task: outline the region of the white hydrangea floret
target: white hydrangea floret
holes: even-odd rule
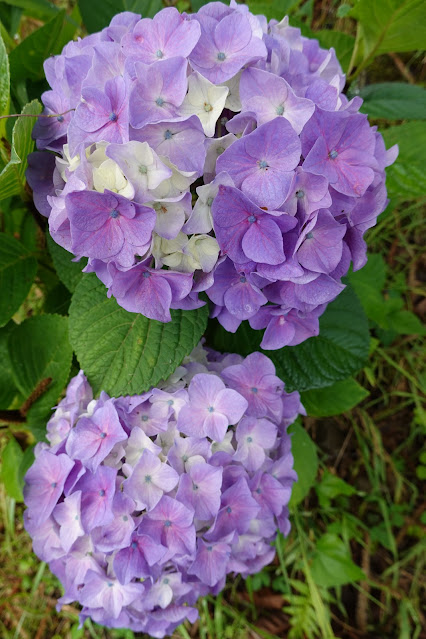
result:
[[[204,132],[208,137],[212,137],[215,132],[216,123],[224,108],[229,91],[228,87],[215,85],[198,73],[194,71],[188,78],[188,92],[180,109],[181,113],[187,115],[196,115],[200,119]]]

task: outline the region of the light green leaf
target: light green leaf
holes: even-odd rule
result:
[[[78,262],[72,262],[75,256],[67,251],[56,243],[51,237],[49,233],[46,233],[47,243],[49,251],[52,257],[53,263],[59,278],[65,285],[71,293],[75,290],[76,286],[83,276],[82,270],[87,263],[87,259],[83,258]]]
[[[403,120],[407,119],[416,120],[426,119],[426,91],[423,87],[400,82],[387,82],[368,85],[359,91],[359,95],[364,101],[361,111],[375,118],[384,118],[392,120]]]
[[[13,238],[3,233],[0,233],[0,326],[4,326],[14,314],[26,297],[34,280],[37,268],[37,261],[22,244]]]
[[[0,35],[0,116],[8,114],[9,110],[10,88],[10,82],[9,61],[5,45],[3,40]],[[5,136],[6,119],[0,120],[0,139]]]
[[[424,0],[358,0],[349,15],[358,20],[364,48],[364,55],[371,58],[384,53],[411,51],[424,48],[425,44],[424,26],[426,22],[426,5]]]
[[[424,197],[426,192],[426,173],[424,169],[426,165],[426,128],[424,122],[418,121],[414,121],[391,127],[382,132],[387,148],[397,143],[399,147],[399,154],[395,163],[386,169],[387,177],[386,183],[389,195],[392,199],[408,201]]]
[[[83,21],[89,33],[98,31],[108,26],[112,18],[118,13],[124,11],[131,11],[142,15],[142,17],[153,17],[157,12],[163,8],[161,0],[78,0],[78,4]]]
[[[426,335],[426,327],[415,314],[407,310],[399,310],[389,315],[387,319],[388,321],[389,329],[394,331],[399,334],[406,335]]]
[[[70,33],[70,24],[67,19],[65,11],[59,11],[55,17],[40,28],[33,32],[20,43],[16,48],[12,50],[9,57],[11,74],[15,82],[28,79],[39,80],[44,78],[43,63],[49,56],[60,52],[75,30],[75,27]],[[66,29],[66,35],[62,34]]]
[[[343,541],[336,534],[326,533],[317,541],[317,543],[311,566],[311,570],[312,576],[316,584],[325,588],[336,587],[352,582],[355,582],[365,578],[364,572],[352,561],[350,553]]]
[[[68,380],[72,358],[72,351],[68,337],[68,320],[64,317],[46,314],[33,317],[16,326],[9,337],[8,348],[14,382],[24,397],[29,398],[37,390],[42,393],[39,398],[35,400],[27,414],[27,423],[39,440],[44,436],[46,423]]]
[[[309,416],[323,417],[341,414],[351,409],[359,403],[369,395],[368,391],[360,385],[357,381],[351,377],[347,379],[337,382],[330,386],[319,389],[314,389],[301,393],[301,400]]]
[[[355,42],[355,37],[339,31],[327,30],[320,30],[315,32],[313,37],[319,40],[321,46],[327,49],[334,48],[338,59],[342,67],[344,74],[348,69],[352,54]]]
[[[150,320],[139,314],[130,313],[120,307],[114,299],[107,299],[105,287],[94,274],[86,274],[77,285],[70,308],[70,338],[80,364],[88,377],[95,393],[104,390],[114,396],[126,394],[139,394],[154,386],[162,379],[166,379],[198,343],[206,327],[208,312],[207,306],[191,311],[172,310],[172,322],[166,323]]]
[[[27,157],[34,147],[34,143],[31,137],[32,129],[36,118],[28,117],[22,117],[17,119],[13,129],[11,153],[10,160],[0,174],[0,200],[10,197],[17,194],[23,194],[25,183],[25,173],[27,166]],[[41,104],[36,100],[34,100],[25,106],[21,113],[28,115],[36,115],[40,113],[41,109]]]
[[[318,458],[316,446],[304,428],[300,424],[296,423],[291,425],[288,431],[291,435],[291,440],[292,452],[294,459],[294,469],[297,473],[299,479],[293,484],[292,493],[290,501],[290,507],[293,508],[304,499],[309,492],[315,481],[318,469]]]
[[[14,437],[11,437],[4,449],[1,456],[1,471],[0,478],[4,486],[9,497],[10,497],[18,502],[23,502],[22,486],[19,478],[19,470],[24,454],[20,446]]]
[[[322,479],[320,483],[316,485],[315,490],[317,494],[321,508],[325,509],[329,508],[332,500],[336,497],[341,495],[350,496],[356,493],[356,489],[346,482],[328,471],[325,471]]]

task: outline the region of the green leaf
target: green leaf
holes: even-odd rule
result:
[[[299,389],[299,392],[316,388],[322,388],[344,379],[361,369],[367,360],[369,348],[369,334],[367,318],[357,297],[351,287],[347,286],[345,290],[329,305],[320,320],[320,327],[319,336],[310,338],[298,346],[284,348],[278,351],[268,351],[268,355],[276,365],[277,375],[285,381],[287,391]]]
[[[299,0],[254,0],[249,2],[249,10],[256,15],[265,15],[268,20],[274,19],[281,21],[293,8],[299,4]]]
[[[347,379],[337,382],[330,386],[319,389],[314,389],[301,393],[301,400],[309,416],[323,417],[341,414],[351,409],[359,403],[369,395],[368,391],[360,385],[357,381],[351,377]]]
[[[46,0],[1,0],[10,6],[22,9],[25,15],[33,17],[42,20],[50,19],[58,13],[59,9],[54,5]]]
[[[317,543],[311,566],[311,570],[312,576],[316,584],[325,588],[336,587],[352,582],[355,582],[365,578],[364,572],[352,561],[350,553],[343,541],[336,534],[326,533],[317,541]]]
[[[292,452],[294,459],[294,470],[297,472],[298,478],[297,482],[293,485],[290,503],[290,507],[293,508],[304,499],[309,492],[315,481],[318,469],[318,460],[317,447],[303,427],[298,423],[291,425],[288,431],[291,435],[291,442]]]
[[[346,482],[328,471],[326,470],[320,483],[316,485],[315,490],[317,494],[321,508],[326,509],[330,507],[332,500],[336,497],[341,495],[350,496],[356,493],[356,489]]]
[[[121,308],[114,299],[107,299],[105,287],[94,274],[88,274],[79,282],[73,296],[70,308],[70,338],[80,364],[88,377],[95,393],[104,390],[113,396],[142,393],[162,379],[166,379],[198,343],[206,327],[208,311],[207,306],[193,311],[172,310],[172,323],[163,323],[148,319],[140,314],[130,313]]]
[[[87,263],[87,259],[83,258],[78,262],[72,262],[75,256],[67,251],[56,243],[51,237],[49,233],[46,234],[48,248],[52,258],[55,269],[59,278],[65,285],[71,293],[72,293],[83,276],[82,270]]]
[[[358,0],[349,15],[357,19],[359,23],[360,32],[363,42],[365,56],[371,57],[390,52],[398,52],[411,51],[424,48],[425,44],[424,27],[426,20],[426,5],[423,0],[381,0],[377,1],[367,0]]]
[[[316,388],[322,388],[344,379],[360,370],[366,362],[369,349],[369,335],[367,318],[357,297],[351,287],[347,286],[345,290],[329,305],[320,319],[320,329],[319,336],[310,338],[298,346],[286,347],[276,351],[265,351],[265,353],[275,364],[278,376],[285,381],[287,391],[297,390],[300,392]],[[206,335],[208,345],[222,352],[235,352],[245,356],[260,348],[262,333],[251,329],[248,322],[243,322],[235,334],[228,333],[216,322],[211,322]]]
[[[361,269],[355,272],[351,272],[348,277],[355,291],[359,298],[368,318],[374,321],[382,327],[386,327],[386,318],[387,312],[384,306],[384,301],[382,291],[385,285],[387,268],[383,256],[379,254],[371,254],[368,258],[367,264]]]
[[[20,446],[14,437],[11,437],[4,449],[1,456],[1,471],[0,478],[4,485],[8,496],[14,499],[18,502],[22,502],[23,500],[22,488],[19,477],[19,469],[24,455]]]
[[[28,79],[39,80],[44,78],[43,64],[46,58],[54,54],[60,53],[63,47],[72,35],[70,31],[65,11],[59,11],[55,17],[40,28],[33,32],[20,43],[15,49],[11,51],[9,58],[10,63],[11,75],[15,82]],[[66,36],[62,33],[66,29]]]
[[[15,325],[12,321],[8,325],[0,329],[0,359],[1,363],[0,370],[0,410],[7,410],[11,405],[18,392],[15,384],[12,378],[12,371],[8,356],[7,344],[9,336]]]
[[[358,94],[364,101],[361,111],[375,118],[383,118],[391,120],[422,120],[426,119],[426,91],[423,87],[401,82],[387,82],[368,85],[361,89]]]
[[[388,315],[388,321],[389,329],[394,331],[399,334],[406,335],[426,335],[426,328],[415,314],[407,310],[400,310]]]
[[[10,236],[0,232],[0,326],[4,326],[18,309],[26,297],[34,280],[37,268],[37,261],[22,244]]]
[[[161,0],[78,0],[78,4],[83,21],[89,33],[98,31],[108,26],[112,18],[118,13],[124,11],[131,11],[142,15],[142,17],[153,17],[157,12],[163,8]]]
[[[5,45],[3,40],[0,35],[0,116],[8,114],[9,110],[10,90],[10,82],[9,61]],[[0,139],[5,136],[6,119],[0,120]]]
[[[23,489],[24,483],[24,478],[27,471],[30,467],[34,461],[34,445],[26,448],[23,454],[23,456],[19,465],[18,472],[18,480],[19,484]]]
[[[10,160],[0,174],[0,201],[11,196],[23,193],[25,184],[25,173],[27,166],[27,157],[34,147],[34,142],[31,137],[32,129],[36,118],[28,117],[23,117],[17,119],[13,128],[12,143]],[[25,106],[21,113],[28,115],[30,114],[35,115],[39,114],[41,110],[41,104],[36,100],[34,100]]]
[[[391,199],[408,201],[423,197],[426,192],[426,173],[424,169],[426,162],[426,128],[423,121],[413,121],[396,126],[390,127],[382,132],[387,148],[395,144],[399,145],[399,154],[395,163],[386,169],[387,177],[386,183]]]
[[[35,400],[27,414],[27,423],[37,438],[42,438],[45,432],[46,421],[49,417],[52,408],[57,402],[68,380],[72,358],[72,351],[68,337],[68,319],[57,315],[40,315],[28,319],[14,329],[9,338],[8,347],[14,382],[26,400],[36,391],[43,391],[39,398]]]
[[[339,31],[327,30],[319,30],[314,33],[314,37],[319,41],[321,46],[327,49],[334,48],[338,59],[345,74],[348,69],[356,39],[352,36]]]

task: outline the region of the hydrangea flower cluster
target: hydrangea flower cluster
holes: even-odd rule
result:
[[[275,550],[271,545],[278,529],[286,536],[290,528],[287,506],[295,476],[287,426],[303,411],[298,392],[284,393],[284,383],[277,377],[272,362],[260,352],[245,357],[219,354],[199,346],[167,382],[141,395],[113,398],[102,392],[96,400],[82,371],[70,382],[64,399],[60,402],[47,427],[48,443],[36,445],[36,460],[25,476],[25,525],[33,540],[34,551],[61,581],[65,591],[58,605],[76,601],[82,605],[81,621],[88,617],[109,627],[123,627],[161,637],[172,632],[184,619],[195,620],[198,612],[193,606],[200,595],[217,594],[224,586],[227,573],[247,575],[257,572],[274,558]]]
[[[318,317],[343,288],[341,281],[352,260],[355,271],[366,263],[366,245],[362,236],[386,207],[385,168],[395,160],[397,148],[386,151],[382,137],[359,111],[362,100],[357,97],[350,101],[341,93],[346,81],[333,49],[321,49],[317,41],[305,37],[284,18],[281,22],[250,14],[247,7],[232,0],[230,7],[215,1],[188,16],[169,6],[150,20],[128,12],[117,15],[103,31],[66,45],[61,55],[46,60],[45,71],[51,90],[42,95],[46,114],[59,116],[39,119],[33,132],[40,151],[30,156],[28,176],[38,210],[49,218],[49,230],[55,241],[78,257],[90,258],[86,270],[95,272],[123,308],[162,321],[170,321],[170,308],[192,309],[204,304],[197,295],[204,290],[213,304],[212,314],[228,331],[235,332],[243,319],[256,329],[266,328],[261,346],[269,350],[299,343],[318,332]]]

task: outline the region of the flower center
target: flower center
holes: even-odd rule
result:
[[[268,163],[264,160],[260,161],[258,163],[260,169],[264,169],[268,168]]]
[[[105,439],[106,438],[106,434],[105,432],[101,432],[100,435],[101,439]]]
[[[64,117],[61,115],[57,117],[57,121],[61,123],[64,121]]]
[[[256,387],[252,387],[251,390],[254,394],[257,394],[258,390],[258,388]]]
[[[253,442],[253,438],[250,436],[249,435],[246,439],[247,443],[251,443]]]
[[[209,111],[210,113],[213,109],[212,105],[208,103],[205,102],[204,105],[204,111],[208,113]]]
[[[306,236],[306,239],[312,239],[314,236],[312,232],[308,232]]]
[[[229,505],[226,509],[226,511],[229,515],[232,511],[232,509]]]
[[[171,131],[168,129],[167,129],[164,134],[164,138],[165,140],[169,140],[171,139],[173,135]]]
[[[213,197],[210,197],[208,198],[206,203],[208,207],[211,207],[213,201]]]
[[[138,545],[137,542],[133,541],[131,544],[131,548],[134,549],[136,549]]]
[[[338,157],[338,153],[337,150],[333,149],[331,152],[330,150],[329,157],[334,160],[335,159]]]
[[[164,99],[160,97],[158,97],[155,102],[156,102],[157,106],[162,107],[164,103]]]
[[[147,271],[146,270],[143,274],[144,279],[145,278],[149,278],[151,275],[151,273]]]
[[[151,481],[151,475],[146,475],[145,477],[145,481],[146,483],[150,483]]]
[[[156,57],[160,59],[163,58],[163,54],[164,55],[162,51],[161,50],[157,50],[156,55]]]
[[[172,524],[173,523],[169,520],[167,520],[164,522],[164,526],[166,527],[170,527]]]
[[[276,109],[276,113],[278,116],[282,116],[284,112],[284,107],[281,103]]]
[[[118,218],[119,215],[119,211],[116,209],[112,209],[110,215],[110,217],[114,219]]]
[[[116,122],[118,118],[117,114],[115,112],[111,112],[111,114],[109,116],[109,120],[112,122]]]
[[[253,215],[250,215],[248,218],[248,222],[251,224],[255,222],[257,218]]]
[[[216,152],[218,156],[219,155],[223,153],[225,149],[224,148],[223,146],[219,146],[216,148]]]
[[[193,485],[193,490],[196,491],[199,489],[198,484],[197,486],[194,482]]]
[[[218,61],[219,61],[223,62],[226,58],[226,54],[223,52],[218,52],[217,57]]]
[[[214,408],[213,406],[209,406],[208,408],[208,412],[212,413],[213,411],[214,413]]]
[[[98,494],[102,497],[105,496],[105,491],[104,489],[100,489]]]
[[[52,482],[51,485],[52,488],[56,488],[57,486],[57,482]]]
[[[148,421],[149,418],[148,415],[143,415],[142,417],[142,421],[144,422]],[[145,272],[144,275],[145,277]]]
[[[247,281],[245,276],[240,276],[239,280],[241,284],[242,283],[246,283],[246,281]]]
[[[304,191],[302,190],[297,190],[295,196],[299,199],[303,198],[305,195]]]
[[[147,174],[148,170],[146,165],[140,165],[139,168],[139,172],[144,175]]]
[[[174,402],[174,400],[170,399],[167,401],[167,403],[169,406],[173,406]]]

